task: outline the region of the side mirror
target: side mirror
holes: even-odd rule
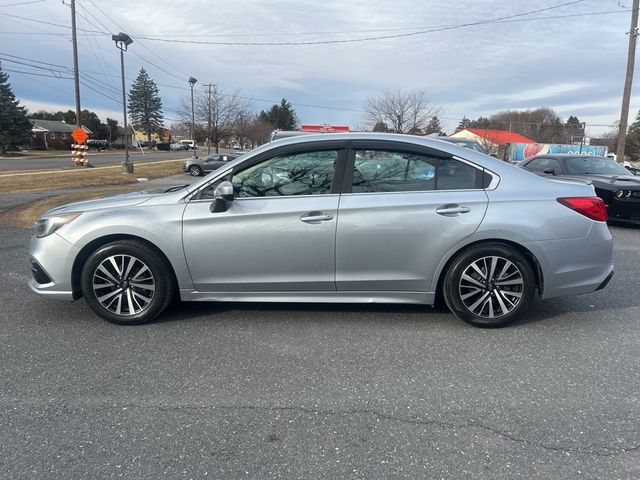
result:
[[[543,172],[545,174],[551,175],[555,175],[555,169],[551,168],[546,168],[548,169],[544,169]]]
[[[233,201],[234,197],[234,189],[232,183],[228,181],[222,181],[214,191],[214,200],[209,208],[212,213],[217,213],[226,211],[228,208],[228,202]]]

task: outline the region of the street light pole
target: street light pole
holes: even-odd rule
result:
[[[116,44],[117,48],[120,50],[121,70],[122,96],[124,121],[124,133],[125,155],[125,161],[121,163],[122,169],[122,173],[132,174],[134,171],[133,164],[129,158],[128,131],[126,104],[125,82],[124,61],[124,51],[127,51],[129,45],[133,43],[133,40],[125,33],[121,32],[117,35],[112,35],[112,39]]]
[[[197,82],[197,79],[191,76],[188,81],[190,85],[191,91],[191,104],[192,116],[191,139],[194,143],[193,158],[197,160],[196,149],[197,145],[195,139],[195,124],[194,101],[194,97],[193,90],[194,86]]]

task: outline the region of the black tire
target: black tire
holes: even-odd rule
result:
[[[202,169],[200,166],[196,165],[192,165],[189,167],[189,171],[190,175],[195,176],[200,176],[202,173]]]
[[[506,326],[516,320],[521,312],[525,311],[532,300],[535,290],[535,276],[531,265],[527,258],[517,250],[505,244],[497,243],[488,243],[471,247],[458,254],[450,264],[443,283],[443,294],[448,307],[456,316],[467,323],[478,327],[493,328]]]
[[[133,240],[121,240],[102,246],[91,255],[83,267],[81,278],[81,286],[83,294],[88,304],[94,312],[109,322],[122,325],[135,325],[148,322],[164,311],[173,298],[177,289],[173,273],[165,259],[151,247],[142,242]]]

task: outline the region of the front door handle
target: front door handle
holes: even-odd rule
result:
[[[457,204],[448,204],[437,208],[435,213],[445,216],[458,216],[463,213],[467,213],[471,210],[467,207],[461,206]]]
[[[320,223],[324,221],[328,221],[333,219],[333,215],[329,214],[325,214],[321,212],[317,212],[313,211],[315,212],[310,212],[300,217],[300,220],[307,223]]]

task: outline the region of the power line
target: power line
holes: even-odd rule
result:
[[[43,77],[47,77],[59,79],[71,80],[74,78],[70,77],[66,77],[60,76],[53,74],[48,74],[32,72],[12,69],[8,69],[4,68],[3,70],[9,72],[17,73],[22,74],[39,76]]]
[[[458,25],[444,25],[439,27],[422,25],[424,26],[387,28],[381,29],[340,30],[330,31],[300,32],[279,32],[257,33],[241,33],[237,34],[229,33],[208,33],[186,34],[182,33],[178,34],[167,33],[157,34],[148,34],[140,33],[136,34],[139,38],[152,39],[155,37],[211,37],[228,38],[241,37],[278,37],[285,36],[289,37],[327,35],[344,34],[351,34],[400,31],[421,30],[445,27],[455,27]],[[614,14],[628,12],[628,9],[622,10],[616,10],[570,14],[562,15],[544,16],[532,18],[492,21],[491,23],[508,23],[533,21],[551,19],[590,16]]]
[[[400,38],[420,35],[448,30],[458,29],[472,26],[487,25],[514,19],[563,7],[583,2],[585,0],[574,0],[572,1],[548,7],[491,19],[482,20],[455,25],[429,28],[419,31],[387,35],[335,40],[326,40],[306,41],[298,42],[294,41],[280,42],[220,42],[189,40],[184,40],[161,38],[155,38],[147,36],[139,36],[138,38],[155,41],[170,43],[217,45],[256,46],[283,46],[306,45],[341,44]],[[537,19],[526,19],[529,21]]]
[[[25,57],[14,55],[2,52],[0,52],[0,56],[15,58],[21,60],[34,63],[45,65],[62,68],[67,70],[71,70],[71,68],[70,67],[58,64],[54,64],[52,63],[29,59]],[[7,59],[5,60],[9,61],[11,60]]]
[[[48,25],[54,26],[71,30],[70,26],[49,22],[37,19],[34,19],[1,12],[0,11],[0,15],[12,18],[15,18],[31,22]],[[97,33],[104,34],[104,32],[91,30],[77,29],[86,32],[93,33]]]
[[[146,50],[161,61],[163,62],[171,68],[177,70],[174,65],[170,64],[166,60],[142,43],[136,36],[132,36],[137,42],[137,44]],[[178,79],[183,80],[183,78],[178,76],[171,72],[166,70],[145,58],[138,53],[136,53],[135,48],[131,51],[140,58],[161,71]],[[100,12],[114,25],[121,30],[125,30],[122,26],[117,23],[110,15],[103,10],[95,3],[91,0],[86,0]],[[105,29],[106,27],[102,24]]]
[[[4,4],[0,5],[0,8],[7,7],[18,6],[36,3],[40,3],[46,1],[44,0],[29,0],[31,1],[27,1],[16,3]]]

